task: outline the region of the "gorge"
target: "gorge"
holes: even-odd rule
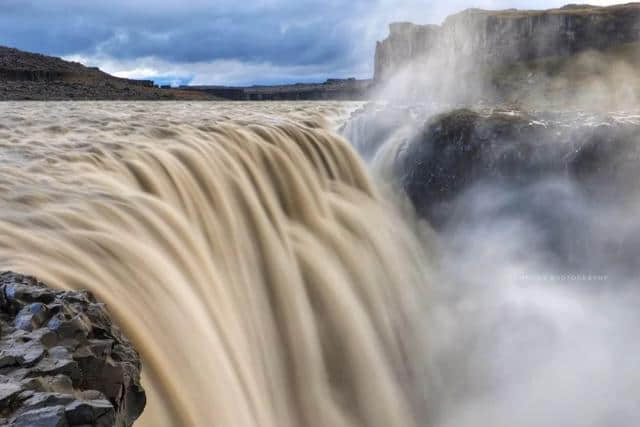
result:
[[[640,250],[640,3],[606,7],[575,5],[544,11],[487,11],[471,9],[447,18],[442,25],[391,24],[389,37],[377,45],[373,81],[331,79],[324,83],[274,86],[156,88],[148,82],[116,78],[94,68],[0,47],[0,99],[0,136],[0,290],[0,424],[15,427],[147,426],[298,427],[364,427],[591,426],[626,427],[640,424],[638,354]]]

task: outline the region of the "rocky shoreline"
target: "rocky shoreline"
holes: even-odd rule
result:
[[[98,303],[89,291],[60,291],[51,289],[37,279],[12,272],[2,272],[0,276],[0,424],[16,427],[37,426],[43,427],[90,426],[102,427],[113,426],[123,427],[132,425],[142,412],[146,403],[145,393],[140,383],[141,364],[139,355],[118,327],[113,324],[104,304]]]

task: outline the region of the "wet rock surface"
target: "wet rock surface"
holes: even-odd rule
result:
[[[436,224],[443,222],[450,214],[450,203],[471,187],[485,182],[515,187],[554,176],[570,178],[585,191],[597,195],[605,186],[608,197],[614,198],[629,193],[635,185],[633,177],[640,166],[640,116],[620,114],[600,115],[571,112],[559,113],[530,113],[508,110],[483,110],[460,109],[430,117],[414,135],[407,139],[395,166],[400,184],[421,214]]]
[[[145,393],[140,383],[140,357],[128,340],[112,322],[104,304],[98,303],[88,291],[59,291],[51,289],[34,278],[4,271],[0,276],[0,425],[23,426],[130,426],[141,414],[146,402]]]

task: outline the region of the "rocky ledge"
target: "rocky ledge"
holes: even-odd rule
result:
[[[536,180],[555,176],[569,178],[587,192],[615,197],[636,192],[635,175],[640,165],[640,116],[620,114],[605,115],[574,112],[525,112],[506,109],[458,109],[429,118],[417,132],[407,140],[405,148],[397,160],[396,169],[402,186],[420,213],[437,224],[451,215],[451,202],[473,185],[480,183],[507,184],[511,186],[525,186]]]
[[[341,131],[367,159],[372,158],[384,143],[391,142],[398,148],[394,160],[394,176],[400,189],[407,194],[420,214],[437,225],[450,216],[453,202],[472,186],[481,183],[507,184],[511,186],[525,186],[539,179],[557,176],[569,178],[587,192],[608,194],[610,196],[634,194],[638,191],[635,175],[640,167],[640,115],[627,113],[592,113],[573,111],[523,111],[508,106],[494,107],[454,108],[442,113],[435,113],[430,107],[370,104],[354,113]]]
[[[60,291],[51,289],[37,279],[10,272],[2,272],[0,276],[0,424],[18,427],[24,426],[53,427],[78,426],[131,426],[143,411],[146,401],[145,393],[140,383],[141,365],[139,355],[117,326],[113,324],[104,304],[98,303],[88,291]]]
[[[453,109],[443,113],[435,113],[427,108],[370,105],[355,114],[343,131],[374,164],[374,169],[382,172],[380,176],[391,183],[390,188],[400,194],[406,194],[420,217],[448,238],[441,240],[460,251],[496,252],[489,256],[501,257],[513,248],[512,243],[524,237],[528,248],[525,252],[517,248],[516,261],[546,266],[559,272],[574,271],[597,275],[606,274],[610,283],[637,283],[637,255],[640,251],[640,227],[629,219],[637,217],[640,195],[637,176],[640,169],[640,115],[631,113],[592,113],[573,111],[523,111],[504,106],[493,108],[481,107]],[[479,243],[473,247],[466,246],[470,232]],[[382,139],[371,138],[370,135],[383,135]]]

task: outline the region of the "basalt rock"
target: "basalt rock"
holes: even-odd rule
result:
[[[99,303],[88,291],[59,291],[51,289],[37,279],[10,272],[0,273],[0,424],[12,426],[61,426],[131,426],[143,411],[146,401],[145,393],[140,383],[140,356],[117,326],[113,324],[104,304]]]
[[[617,45],[640,41],[640,2],[630,4],[602,7],[586,5],[570,5],[559,9],[543,10],[519,10],[515,9],[492,11],[476,9],[469,9],[446,18],[442,25],[417,25],[410,23],[394,23],[390,25],[390,36],[377,44],[375,62],[375,80],[384,80],[390,77],[400,68],[409,63],[426,59],[430,56],[443,56],[452,67],[471,63],[475,66],[486,65],[494,66],[552,56],[566,56],[590,49],[602,50]]]
[[[481,110],[459,109],[432,117],[407,140],[396,161],[395,169],[398,181],[420,214],[437,225],[445,221],[451,215],[452,203],[470,187],[484,183],[524,187],[532,182],[557,176],[571,180],[585,192],[595,197],[608,197],[613,200],[629,197],[638,191],[634,176],[640,166],[640,117],[631,115],[601,115],[577,113],[528,113],[506,110]]]
[[[388,89],[381,92],[383,98],[414,98],[418,101],[434,99],[471,104],[481,101],[555,105],[570,104],[592,108],[597,103],[620,106],[621,102],[634,103],[640,99],[637,76],[640,63],[638,48],[640,40],[640,2],[606,7],[580,5],[548,10],[518,10],[514,9],[493,11],[469,9],[446,18],[442,25],[418,25],[406,22],[391,24],[388,38],[376,44],[374,85]]]

